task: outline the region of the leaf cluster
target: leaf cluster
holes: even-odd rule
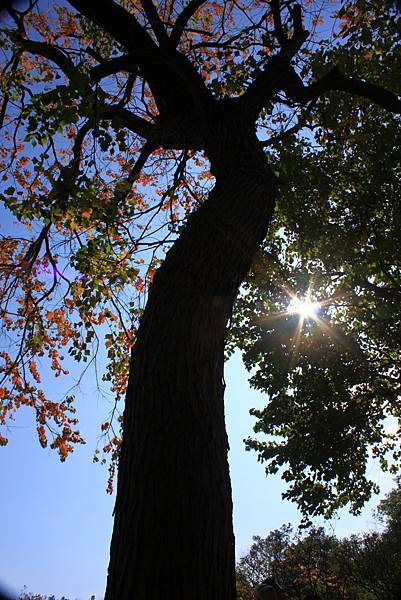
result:
[[[256,450],[268,473],[281,472],[289,487],[284,496],[296,502],[304,514],[323,514],[329,518],[336,509],[349,503],[352,512],[358,512],[363,504],[378,487],[366,475],[368,460],[372,455],[378,459],[382,468],[394,472],[399,468],[401,458],[398,436],[400,425],[400,361],[401,313],[400,269],[401,241],[399,225],[401,215],[400,188],[401,131],[399,118],[390,116],[381,110],[343,95],[325,99],[313,106],[302,127],[268,151],[283,181],[274,226],[244,286],[237,304],[229,351],[237,344],[242,349],[246,367],[251,371],[251,385],[269,395],[265,409],[250,411],[256,418],[255,433],[268,435],[267,440],[259,436],[245,440],[247,448]],[[390,55],[398,65],[399,45],[394,41],[399,20],[386,24],[382,13],[366,11],[361,3],[340,12],[340,16],[349,19],[344,43],[333,50],[336,63],[355,66],[367,74],[381,73],[397,88],[396,75],[383,55]],[[290,308],[293,297],[308,298],[318,303],[319,311],[315,318],[305,318]],[[332,59],[332,54],[326,51],[314,57],[316,72]]]

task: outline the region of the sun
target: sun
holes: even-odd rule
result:
[[[310,300],[306,299],[293,298],[289,304],[287,311],[291,314],[298,314],[304,319],[312,318],[316,316],[319,311],[319,303],[315,302],[311,302]]]

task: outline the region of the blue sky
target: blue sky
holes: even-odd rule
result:
[[[89,372],[77,393],[81,428],[87,440],[86,446],[79,447],[62,465],[54,451],[42,449],[37,441],[33,417],[28,410],[18,418],[10,432],[9,445],[0,449],[1,497],[0,505],[2,518],[0,552],[0,582],[16,594],[25,584],[31,592],[88,600],[92,594],[102,599],[106,578],[114,499],[105,493],[107,474],[106,468],[92,462],[93,451],[97,443],[100,424],[110,408],[99,396],[93,378]],[[247,375],[239,355],[234,355],[226,365],[226,413],[230,444],[230,467],[233,487],[234,509],[234,525],[238,558],[248,550],[254,534],[263,535],[287,522],[298,525],[300,517],[294,505],[280,498],[284,487],[278,476],[265,477],[263,465],[257,463],[256,455],[245,451],[242,439],[251,432],[252,420],[248,413],[249,407],[263,404],[263,396],[250,389],[247,380]],[[377,497],[358,519],[344,513],[329,525],[337,536],[374,529],[375,523],[371,513]],[[392,487],[392,479],[380,473],[373,464],[370,471],[382,485],[384,493]],[[50,393],[57,393],[57,382],[48,380]]]

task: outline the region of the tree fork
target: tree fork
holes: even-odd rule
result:
[[[238,124],[212,135],[209,154],[216,177],[216,184],[204,205],[190,217],[186,227],[155,275],[133,353],[124,420],[124,433],[120,465],[106,600],[155,600],[162,597],[166,600],[232,600],[236,598],[231,488],[227,458],[228,444],[224,420],[224,386],[223,379],[224,345],[227,324],[239,286],[249,269],[260,242],[264,239],[272,216],[278,184],[253,132],[239,132]]]

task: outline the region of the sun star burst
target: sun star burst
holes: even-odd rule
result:
[[[289,304],[288,309],[288,313],[293,314],[295,313],[300,315],[304,319],[308,318],[312,318],[318,313],[319,309],[319,303],[313,302],[307,299],[293,298]]]

